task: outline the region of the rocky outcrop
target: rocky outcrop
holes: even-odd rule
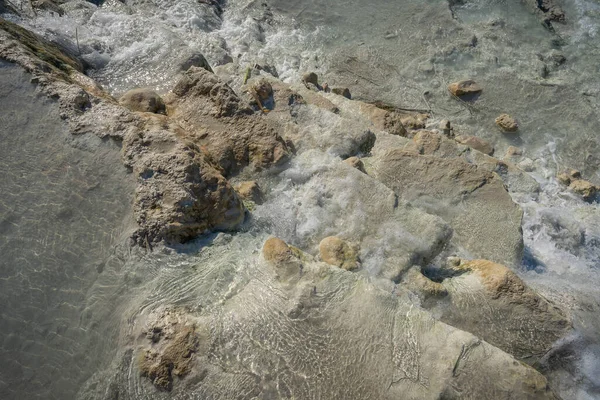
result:
[[[153,90],[145,88],[131,89],[123,95],[119,100],[119,103],[132,111],[141,112],[147,112],[159,114],[166,114],[166,107],[162,98]]]
[[[261,169],[280,164],[289,159],[290,152],[285,142],[278,133],[275,125],[268,120],[253,112],[245,102],[226,84],[215,75],[202,68],[191,67],[184,75],[167,98],[167,103],[173,110],[170,117],[178,122],[188,131],[192,133],[190,138],[207,153],[210,160],[226,176],[232,175],[249,165],[257,169]]]
[[[198,319],[191,316],[183,309],[162,307],[150,313],[144,322],[138,339],[137,358],[137,367],[141,375],[149,379],[158,390],[171,391],[177,381],[182,380],[191,373],[198,370],[197,361],[207,350],[208,333],[205,326],[198,323]]]
[[[521,226],[522,212],[519,206],[514,203],[506,190],[502,181],[497,175],[468,162],[462,158],[445,158],[428,155],[422,155],[400,149],[378,151],[372,163],[372,169],[369,173],[395,191],[399,197],[422,207],[429,212],[440,216],[446,220],[454,230],[453,241],[473,255],[512,265],[520,263],[522,257],[523,245]]]
[[[125,162],[138,177],[139,184],[135,195],[134,212],[139,228],[134,236],[135,242],[143,246],[162,241],[172,244],[184,242],[208,231],[233,229],[244,220],[244,207],[234,190],[227,181],[207,160],[203,151],[194,144],[182,141],[176,136],[177,128],[169,125],[168,121],[160,117],[155,117],[146,121],[142,129],[127,135],[123,143]]]
[[[517,275],[505,266],[485,260],[461,261],[457,266],[449,265],[443,273],[451,277],[440,282],[448,293],[447,302],[439,302],[432,311],[441,313],[441,320],[451,325],[472,333],[518,358],[532,364],[548,351],[556,341],[565,336],[571,328],[570,321],[564,312],[549,302],[527,286]]]
[[[347,270],[353,270],[359,267],[358,252],[354,247],[345,241],[335,236],[331,236],[323,239],[319,245],[319,253],[322,260],[327,263],[341,268]]]

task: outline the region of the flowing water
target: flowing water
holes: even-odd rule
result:
[[[327,0],[226,1],[221,13],[205,3],[192,0],[108,0],[99,7],[86,1],[67,1],[65,17],[43,12],[26,17],[5,16],[80,54],[89,65],[89,74],[115,96],[136,86],[150,86],[162,92],[169,91],[186,62],[201,52],[214,67],[233,61],[243,66],[257,63],[274,67],[282,80],[296,82],[304,71],[317,71],[322,81],[349,88],[356,99],[387,101],[397,106],[432,110],[432,120],[451,119],[457,133],[481,136],[494,144],[499,157],[511,144],[525,149],[526,168],[542,187],[540,193],[516,193],[513,199],[523,207],[526,256],[518,274],[533,287],[573,311],[576,331],[556,352],[569,350],[569,357],[548,356],[543,367],[553,386],[565,398],[587,399],[600,398],[600,208],[598,203],[587,203],[565,190],[555,179],[557,171],[568,167],[580,169],[586,178],[600,184],[600,3],[596,0],[561,0],[568,21],[549,30],[524,2],[517,0],[450,1],[442,0]],[[234,281],[249,279],[241,272],[252,263],[243,258],[258,251],[262,238],[274,232],[307,250],[314,250],[310,235],[325,230],[330,221],[311,202],[321,188],[307,181],[332,161],[322,153],[272,178],[274,200],[256,210],[256,225],[234,240],[223,234],[194,244],[181,254],[131,255],[124,239],[131,226],[131,194],[134,186],[121,163],[115,143],[98,139],[71,137],[58,121],[52,104],[36,95],[25,74],[5,63],[0,68],[1,141],[0,164],[4,172],[0,178],[0,350],[3,362],[0,371],[0,398],[104,398],[111,390],[102,388],[103,373],[117,353],[115,343],[128,328],[126,322],[161,303],[204,305],[210,303],[208,292],[221,296]],[[483,95],[470,107],[447,96],[447,83],[473,77],[484,87]],[[505,111],[520,121],[519,137],[499,134],[493,119]],[[314,129],[333,129],[330,121],[318,121]],[[206,258],[221,260],[218,265],[206,265]],[[241,76],[230,81],[234,89],[241,84]],[[377,262],[372,261],[367,270],[377,272]],[[28,2],[13,2],[27,11]],[[554,63],[559,53],[567,61]],[[352,191],[352,181],[342,186]]]

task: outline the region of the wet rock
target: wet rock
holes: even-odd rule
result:
[[[139,227],[133,237],[137,244],[146,247],[161,241],[171,244],[182,243],[208,231],[217,230],[230,230],[236,228],[244,220],[244,205],[226,179],[207,161],[201,149],[190,143],[181,142],[175,134],[176,127],[165,127],[165,121],[158,117],[146,121],[142,131],[130,133],[123,142],[123,151],[126,164],[131,167],[139,179],[134,202],[134,215]]]
[[[31,2],[31,4],[34,9],[48,11],[59,15],[60,16],[64,15],[64,11],[60,6],[60,5],[55,2],[51,0],[35,0]]]
[[[241,198],[245,200],[251,201],[258,205],[262,204],[264,200],[264,196],[260,187],[256,181],[246,181],[236,184],[234,187],[236,191]]]
[[[202,53],[194,53],[182,61],[180,67],[181,71],[185,72],[192,67],[202,68],[212,73],[213,71],[210,65]]]
[[[484,139],[474,136],[459,135],[455,137],[456,142],[470,147],[485,154],[489,155],[493,155],[494,149],[492,145]]]
[[[420,268],[416,267],[413,267],[404,274],[402,278],[402,283],[408,286],[412,290],[416,291],[421,296],[423,300],[427,300],[431,298],[439,298],[448,295],[448,291],[441,283],[433,281],[421,273]]]
[[[262,253],[264,258],[271,266],[275,267],[277,276],[281,280],[287,280],[291,278],[298,278],[302,270],[302,262],[298,257],[299,251],[278,238],[272,237],[265,242],[263,246]]]
[[[370,174],[393,190],[401,198],[431,213],[439,216],[448,222],[454,231],[452,242],[475,256],[513,265],[520,264],[523,252],[523,243],[521,227],[522,211],[518,205],[513,202],[502,180],[495,174],[457,157],[447,158],[429,155],[420,155],[400,149],[391,149],[378,152],[374,157]]]
[[[311,84],[318,88],[320,87],[320,86],[318,82],[318,75],[313,72],[309,72],[311,73],[307,73],[302,76],[302,82],[306,84]]]
[[[347,88],[332,88],[331,91],[333,93],[344,97],[348,99],[352,99],[352,97],[349,89]]]
[[[470,332],[524,361],[533,363],[546,353],[557,340],[565,336],[571,330],[571,323],[565,313],[531,289],[513,272],[505,266],[485,260],[466,261],[452,268],[453,277],[443,280],[442,284],[449,294],[449,304],[440,304],[441,320],[459,328]]]
[[[386,110],[371,104],[363,103],[360,106],[360,110],[373,124],[375,128],[389,133],[395,135],[405,136],[407,132],[402,122],[402,118],[406,117],[394,111]]]
[[[187,71],[169,96],[167,102],[172,110],[170,118],[179,122],[184,129],[194,133],[189,139],[205,150],[211,163],[219,168],[220,172],[228,176],[249,165],[257,169],[262,169],[281,164],[289,159],[290,152],[286,143],[278,133],[280,124],[261,117],[253,112],[231,88],[215,75],[201,68],[193,67]],[[260,86],[266,95],[269,84]]]
[[[345,241],[335,236],[331,236],[322,240],[319,245],[319,253],[322,260],[327,263],[341,268],[347,270],[353,270],[359,267],[358,253],[352,246]]]
[[[157,388],[168,391],[172,391],[174,377],[182,378],[191,371],[194,359],[193,355],[196,351],[198,346],[198,340],[196,336],[195,327],[181,327],[179,332],[159,350],[153,349],[146,350],[139,356],[138,367],[143,376],[148,377]]]
[[[200,352],[204,352],[206,347],[205,339],[208,334],[205,329],[199,328],[195,320],[183,310],[162,307],[151,312],[145,321],[140,321],[143,325],[140,338],[137,360],[137,366],[142,376],[148,377],[159,390],[171,391],[177,378],[182,378],[191,373],[195,367]]]
[[[581,195],[584,200],[589,201],[593,200],[600,191],[600,187],[596,186],[590,182],[582,179],[575,179],[577,180],[572,180],[569,186],[569,189],[578,194]]]
[[[166,114],[166,107],[162,98],[153,90],[145,88],[138,88],[127,91],[119,100],[119,102],[122,106],[126,107],[132,111],[141,112],[147,112],[159,114]]]
[[[457,82],[451,83],[448,87],[448,89],[452,95],[458,97],[477,94],[481,92],[482,90],[481,86],[472,80],[463,80]]]
[[[426,120],[428,116],[423,114],[417,115],[410,115],[402,118],[401,121],[405,128],[411,130],[415,130],[424,129],[426,125]]]
[[[360,158],[355,156],[348,158],[344,160],[344,164],[345,163],[354,168],[355,168],[364,173],[366,173],[364,166],[364,164]]]
[[[513,146],[509,146],[505,154],[504,158],[510,158],[520,156],[524,155],[523,154],[523,150],[517,147]]]
[[[563,184],[567,186],[571,184],[571,181],[575,181],[576,180],[581,179],[581,175],[580,171],[572,169],[570,169],[560,173],[557,177],[558,181]]]
[[[518,130],[519,126],[517,121],[509,115],[507,114],[502,114],[494,120],[496,124],[502,131],[507,132],[515,132]]]

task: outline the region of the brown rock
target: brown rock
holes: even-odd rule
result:
[[[358,255],[356,250],[346,242],[339,238],[334,236],[332,236],[324,239],[320,242],[319,247],[320,256],[323,261],[329,264],[334,265],[346,270],[353,270],[359,267]]]
[[[588,181],[581,179],[576,179],[571,181],[569,189],[578,194],[582,196],[584,200],[589,201],[593,200],[598,193],[600,192],[600,188],[594,185]]]
[[[267,168],[273,165],[277,165],[289,159],[290,152],[286,143],[278,133],[280,124],[254,113],[237,95],[232,89],[215,75],[201,68],[191,67],[175,87],[169,98],[169,104],[172,111],[170,117],[179,122],[180,126],[195,134],[189,139],[206,151],[208,160],[219,169],[226,177],[249,165],[259,169]],[[266,95],[270,84],[265,83],[259,85]]]
[[[517,131],[519,126],[518,125],[517,121],[509,115],[507,114],[501,114],[500,116],[495,119],[495,123],[505,132],[515,132]]]
[[[164,346],[157,349],[152,348],[144,351],[140,354],[138,361],[138,366],[142,375],[148,377],[157,388],[168,391],[172,390],[174,376],[182,377],[188,374],[191,370],[193,365],[194,357],[198,347],[198,338],[196,334],[194,326],[186,326],[184,327],[179,327],[174,337],[167,341]],[[156,327],[151,340],[154,342],[156,336],[160,337],[160,328]]]
[[[471,80],[465,80],[452,83],[448,86],[448,89],[452,95],[460,97],[460,96],[471,95],[479,93],[483,90],[475,81]]]
[[[505,158],[509,158],[523,155],[523,153],[522,149],[519,148],[514,146],[509,146],[506,152],[505,157]]]
[[[456,137],[455,138],[456,142],[468,146],[485,154],[489,155],[493,155],[494,149],[492,145],[488,142],[483,139],[473,136],[469,136],[461,135]]]
[[[252,201],[256,204],[262,204],[264,200],[264,197],[260,187],[256,181],[245,181],[237,184],[234,187],[236,191],[242,199]]]
[[[142,246],[150,246],[155,242],[165,241],[169,244],[185,242],[209,230],[230,230],[238,226],[244,220],[244,208],[242,202],[227,181],[206,159],[206,155],[195,145],[181,141],[175,133],[177,127],[169,126],[164,117],[158,117],[148,113],[154,118],[146,121],[138,133],[131,132],[123,142],[124,161],[139,178],[134,201],[134,215],[139,227],[133,237],[134,241]]]
[[[581,178],[581,174],[580,171],[573,169],[569,169],[564,171],[557,176],[558,181],[562,184],[567,186],[571,184],[571,182],[577,180]]]
[[[346,159],[344,162],[354,168],[355,168],[364,173],[366,173],[363,162],[362,161],[359,157],[354,156]]]
[[[443,134],[447,136],[452,136],[452,128],[451,124],[449,120],[448,120],[445,119],[440,122],[439,127]]]
[[[277,264],[289,261],[294,258],[292,251],[288,245],[282,240],[278,238],[274,237],[267,240],[263,246],[263,250],[262,250],[265,260],[273,264]]]
[[[352,97],[349,89],[347,88],[334,88],[330,90],[332,91],[332,93],[345,97],[348,99],[352,99]]]
[[[318,79],[318,75],[316,73],[312,72],[311,72],[303,75],[302,80],[303,83],[307,84],[311,84],[317,87],[319,87]]]
[[[166,107],[162,98],[154,91],[150,89],[140,88],[136,89],[133,89],[127,92],[119,99],[119,103],[124,106],[133,111],[140,112],[147,112],[159,114],[166,114]]]
[[[407,132],[401,120],[406,116],[397,112],[384,109],[371,104],[364,103],[360,105],[360,111],[372,122],[376,129],[382,130],[394,135],[406,136]]]

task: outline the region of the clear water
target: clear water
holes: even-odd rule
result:
[[[600,2],[592,0],[561,0],[568,21],[551,33],[521,0],[466,1],[450,9],[446,0],[357,1],[273,0],[266,5],[250,0],[228,0],[222,16],[198,1],[155,0],[108,1],[99,7],[84,1],[67,1],[67,15],[61,18],[45,13],[18,22],[80,54],[91,66],[90,74],[115,96],[135,86],[150,86],[164,92],[176,81],[182,63],[197,51],[205,55],[212,65],[224,64],[230,56],[241,68],[254,63],[274,65],[282,79],[295,82],[304,71],[315,71],[332,86],[348,86],[355,98],[386,101],[403,107],[432,109],[434,119],[451,119],[457,133],[481,136],[494,144],[500,157],[509,145],[521,146],[532,163],[532,175],[543,187],[539,195],[513,193],[525,211],[524,234],[527,252],[519,275],[545,295],[573,311],[577,335],[569,340],[576,353],[561,367],[547,373],[563,398],[591,399],[600,396],[599,368],[600,296],[600,209],[598,203],[588,204],[565,191],[555,180],[556,171],[569,167],[580,169],[586,178],[600,185]],[[11,125],[3,124],[0,162],[4,170],[16,173],[0,176],[0,246],[3,256],[0,281],[2,352],[8,368],[0,368],[0,392],[7,398],[69,398],[100,390],[102,373],[82,386],[94,372],[103,371],[113,358],[112,343],[128,329],[126,321],[162,303],[183,301],[193,290],[184,284],[197,260],[188,255],[127,259],[121,252],[121,233],[126,231],[132,185],[125,180],[106,184],[105,174],[120,174],[117,150],[111,142],[81,143],[67,136],[62,126],[40,126],[47,119],[11,118],[25,113],[34,95],[25,77],[4,65],[2,84],[2,117],[10,116]],[[463,78],[475,78],[485,90],[472,108],[447,96],[447,83]],[[306,218],[300,229],[289,231],[290,218],[281,218],[279,229],[309,249],[315,244],[304,240],[328,221]],[[305,198],[288,190],[289,181],[302,186],[302,176],[292,169],[282,176],[273,178],[273,188],[297,203]],[[521,132],[516,138],[497,133],[494,118],[505,111],[519,119]],[[255,240],[240,240],[233,251],[225,238],[218,251],[232,250],[232,256],[258,250]],[[85,146],[102,149],[115,160],[112,168],[89,156]],[[562,65],[545,67],[545,58],[559,51],[568,60]],[[255,214],[291,215],[283,200],[274,211],[259,208]],[[223,268],[223,282],[232,281],[239,267]],[[42,99],[34,99],[37,108],[55,113]],[[325,155],[313,164],[315,171],[328,161]],[[50,140],[41,133],[62,135],[63,141]],[[321,120],[314,128],[331,129],[330,122]],[[311,215],[308,204],[298,212]],[[11,148],[24,149],[15,155]]]

